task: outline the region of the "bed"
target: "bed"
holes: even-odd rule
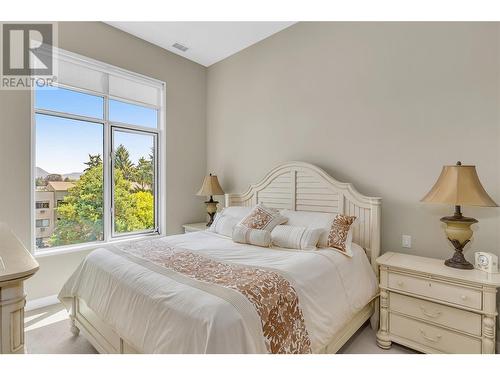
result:
[[[307,251],[262,247],[236,243],[229,238],[205,231],[105,246],[90,253],[62,289],[59,297],[71,310],[72,333],[82,333],[100,353],[335,353],[369,318],[374,329],[378,324],[377,294],[378,288],[376,260],[380,252],[380,218],[381,198],[363,196],[351,184],[338,182],[321,169],[308,163],[290,162],[274,168],[259,183],[252,185],[244,194],[226,194],[226,207],[240,206],[251,207],[261,203],[271,208],[313,212],[340,213],[357,216],[360,220],[353,233],[353,257],[349,258],[331,249]],[[293,296],[282,299],[289,305],[275,318],[272,311],[259,314],[258,298],[218,285],[212,271],[206,272],[205,279],[193,278],[175,268],[163,267],[172,259],[179,260],[184,267],[188,258],[197,262],[192,271],[230,269],[230,274],[273,280]],[[284,338],[284,330],[291,332]]]

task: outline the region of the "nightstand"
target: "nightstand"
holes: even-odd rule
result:
[[[186,233],[192,232],[203,231],[209,228],[206,222],[202,222],[200,223],[196,223],[184,224],[183,226],[185,234]]]
[[[478,270],[464,270],[447,267],[442,260],[388,252],[376,260],[380,267],[380,326],[377,336],[377,343],[380,348],[389,349],[392,341],[425,353],[495,353],[496,321],[496,292],[500,284],[500,274],[491,274]]]

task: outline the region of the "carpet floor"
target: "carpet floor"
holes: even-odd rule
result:
[[[25,312],[25,336],[27,352],[33,354],[96,354],[97,352],[87,340],[81,335],[74,337],[70,331],[70,323],[68,314],[61,304],[57,304],[39,309]],[[347,354],[408,354],[416,352],[393,343],[391,350],[385,350],[381,349],[376,345],[375,338],[375,333],[367,323],[341,348],[340,353]]]

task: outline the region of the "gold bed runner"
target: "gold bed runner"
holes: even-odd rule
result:
[[[286,279],[277,273],[251,266],[223,263],[213,259],[187,250],[168,247],[161,245],[155,241],[141,241],[140,246],[137,241],[134,246],[122,246],[121,250],[144,259],[193,279],[200,281],[214,284],[235,290],[244,295],[253,305],[261,320],[264,339],[268,352],[275,354],[298,354],[311,353],[311,344],[296,291]]]

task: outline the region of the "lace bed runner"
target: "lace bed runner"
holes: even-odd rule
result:
[[[209,283],[237,291],[247,298],[253,305],[260,318],[265,344],[269,353],[284,354],[294,354],[311,353],[311,344],[296,291],[286,279],[276,272],[251,266],[225,263],[187,250],[174,248],[166,246],[157,240],[146,240],[119,246],[120,250],[144,259],[195,280]]]

